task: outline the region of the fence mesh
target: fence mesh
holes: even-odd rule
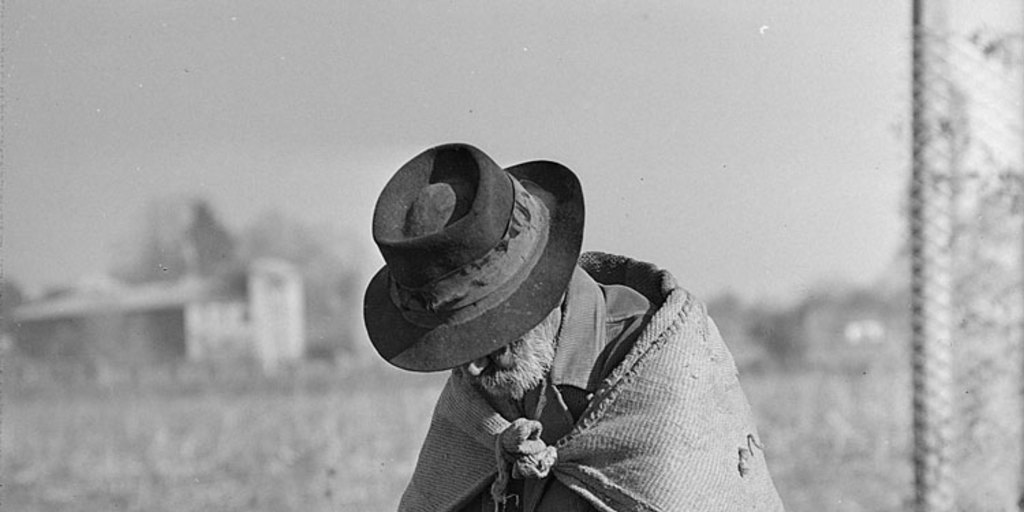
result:
[[[1024,410],[1024,352],[1021,341],[1024,314],[1022,185],[1024,174],[1024,103],[1022,35],[1024,12],[1020,1],[996,0],[979,7],[977,2],[914,0],[913,161],[910,200],[911,226],[914,389],[914,458],[917,511],[984,510],[1018,510],[1021,496]]]

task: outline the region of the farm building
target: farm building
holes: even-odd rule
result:
[[[14,347],[28,357],[45,360],[90,362],[99,366],[132,367],[193,361],[234,361],[244,359],[256,361],[266,370],[271,371],[283,363],[300,359],[305,352],[305,339],[303,285],[301,277],[291,265],[277,260],[261,260],[243,271],[202,278],[190,276],[174,282],[160,282],[129,286],[110,281],[76,289],[59,295],[23,304],[12,312]]]
[[[898,364],[908,343],[908,312],[902,295],[888,295],[870,290],[852,290],[805,301],[801,310],[803,336],[807,339],[807,360],[812,364],[827,367],[837,365],[860,367],[876,361]]]

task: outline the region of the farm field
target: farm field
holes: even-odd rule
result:
[[[348,511],[392,511],[410,474],[444,375],[413,375],[372,363],[347,368],[301,372],[286,379],[261,379],[203,385],[175,383],[107,388],[96,385],[24,389],[5,386],[3,395],[2,510],[34,511]],[[903,511],[911,492],[909,375],[866,367],[855,371],[771,371],[743,374],[740,379],[755,409],[774,478],[789,511]]]

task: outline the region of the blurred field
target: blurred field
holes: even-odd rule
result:
[[[354,367],[300,372],[287,378],[220,383],[215,387],[180,382],[109,388],[96,385],[26,389],[4,386],[2,476],[4,488],[3,511],[97,511],[101,510],[184,511],[380,511],[393,510],[411,471],[443,376],[408,374],[373,364]],[[748,372],[742,375],[743,385],[755,409],[774,478],[789,511],[901,511],[910,495],[909,435],[909,379],[904,373],[868,365],[858,369]]]
[[[754,408],[762,438],[765,443],[769,466],[787,509],[791,511],[899,511],[912,509],[911,422],[910,372],[900,372],[880,365],[852,370],[808,370],[792,373],[775,373],[741,376],[741,382]]]

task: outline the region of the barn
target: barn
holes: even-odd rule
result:
[[[282,364],[303,358],[305,350],[304,295],[301,276],[290,264],[277,260],[259,260],[243,270],[205,277],[189,276],[177,281],[127,285],[111,281],[26,303],[14,310],[11,317],[15,350],[29,358],[57,362],[83,362],[101,367],[136,368],[157,365],[174,365],[189,361],[254,361],[266,371],[273,371]]]

